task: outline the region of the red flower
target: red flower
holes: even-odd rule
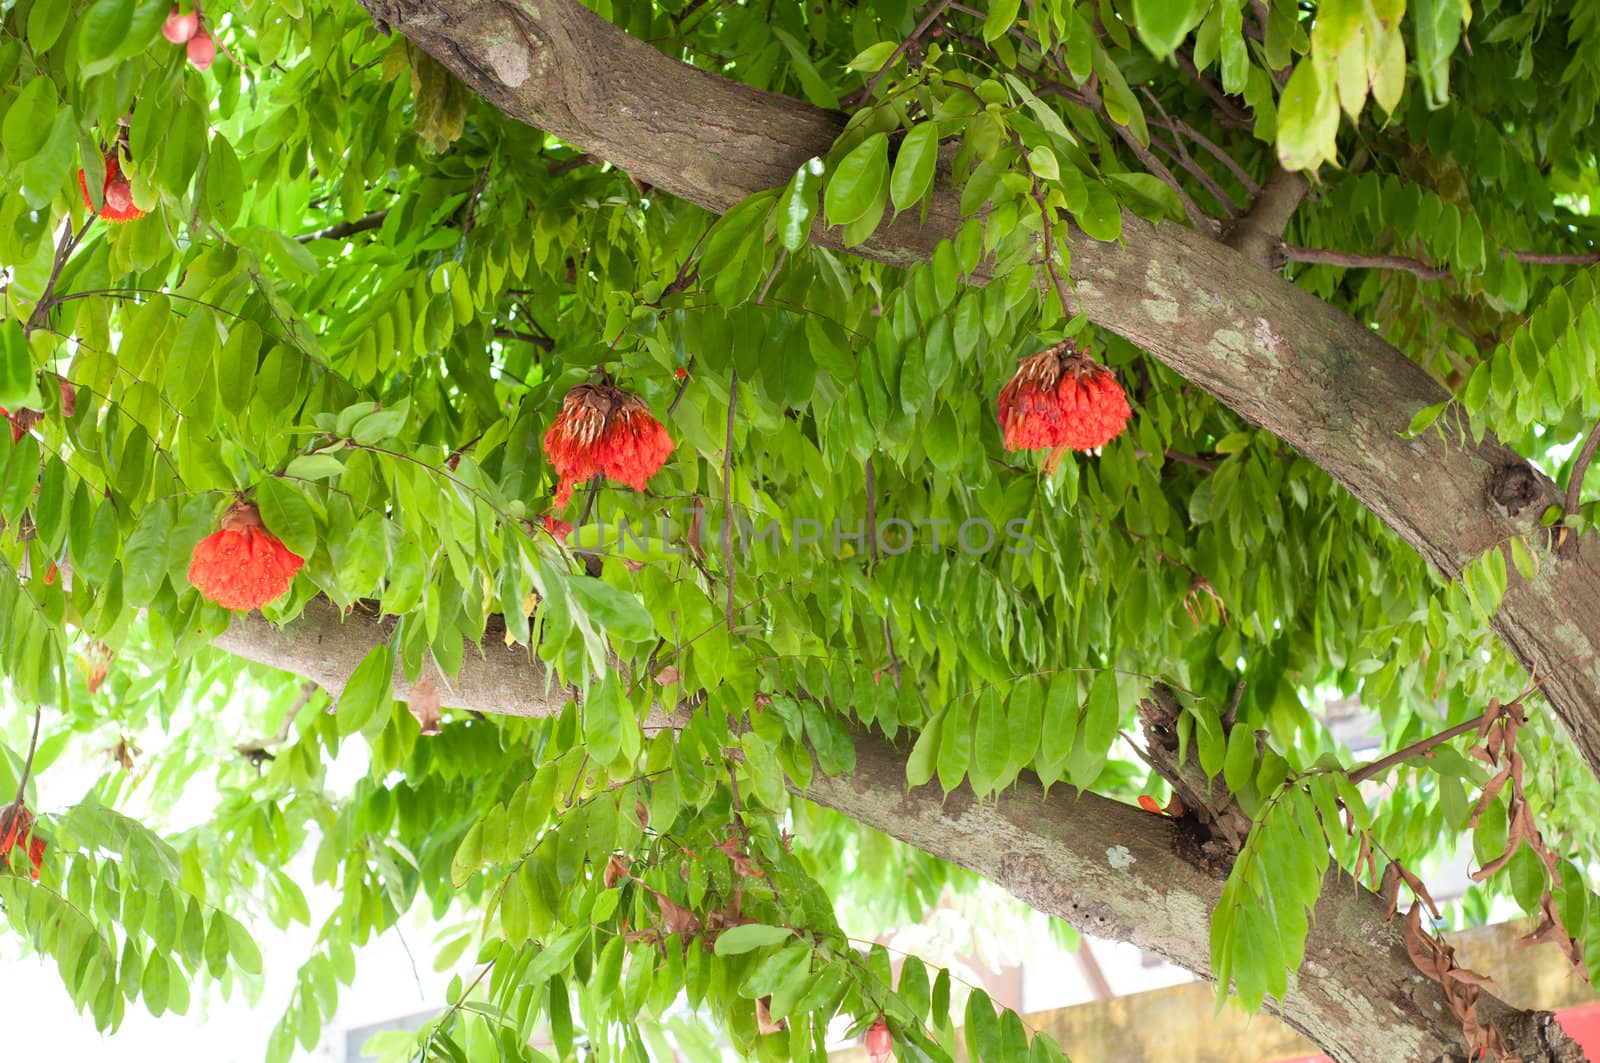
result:
[[[582,384],[574,388],[565,398],[562,410],[544,437],[544,447],[560,479],[554,503],[559,507],[566,504],[576,486],[596,475],[608,476],[641,491],[650,477],[660,468],[675,446],[662,425],[652,416],[642,399],[609,385]]]
[[[674,374],[677,380],[683,380],[687,378],[688,374],[688,369],[683,366],[675,367]]]
[[[143,217],[145,212],[132,204],[131,184],[121,171],[117,155],[114,151],[105,156],[105,174],[102,192],[103,205],[97,212],[99,217],[109,222],[124,222]],[[95,210],[89,191],[85,171],[80,169],[78,176],[85,202],[91,211]]]
[[[889,1058],[892,1048],[892,1036],[885,1020],[881,1016],[877,1021],[867,1032],[865,1038],[865,1047],[871,1063],[882,1063]]]
[[[14,846],[25,846],[29,861],[32,867],[32,879],[39,880],[46,843],[41,839],[30,836],[35,817],[25,807],[19,803],[0,809],[0,866],[4,866],[5,860]]]
[[[262,525],[259,512],[253,504],[240,501],[223,517],[221,529],[199,542],[194,550],[189,571],[189,580],[205,598],[231,610],[246,611],[258,608],[285,593],[303,564],[303,559],[289,550]]]
[[[1023,360],[1011,381],[1001,391],[998,402],[998,416],[1007,450],[1067,448],[1083,451],[1104,445],[1120,435],[1132,414],[1123,391],[1111,372],[1084,352],[1071,352],[1067,344],[1060,344]]]
[[[572,524],[550,514],[546,514],[543,519],[543,528],[560,543],[565,545],[568,541],[573,528]]]

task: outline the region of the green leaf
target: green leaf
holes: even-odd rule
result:
[[[381,711],[387,712],[391,696],[391,688],[395,664],[393,648],[387,643],[381,643],[368,651],[351,675],[340,695],[336,710],[338,729],[341,734],[351,734],[359,731]]]
[[[1247,726],[1236,724],[1228,736],[1226,754],[1223,765],[1224,781],[1230,792],[1239,793],[1249,783],[1254,773],[1257,752],[1254,732]]]
[[[1462,33],[1464,12],[1470,11],[1466,0],[1415,0],[1412,11],[1417,47],[1417,67],[1424,87],[1428,105],[1434,108],[1443,107],[1449,100],[1449,71],[1450,61]]]
[[[264,524],[289,550],[302,558],[309,558],[315,550],[317,542],[317,524],[313,511],[295,484],[270,476],[257,485],[254,496]]]
[[[890,185],[890,196],[896,211],[902,211],[920,201],[931,187],[937,164],[939,145],[938,127],[933,122],[924,122],[913,127],[902,140],[895,160]]]
[[[831,110],[838,110],[840,105],[838,96],[827,80],[820,75],[804,46],[791,35],[776,24],[767,27],[789,55],[793,70],[807,99],[815,106]]]
[[[846,69],[869,74],[877,73],[895,52],[898,45],[893,41],[880,41],[863,49],[846,65]]]
[[[0,321],[0,405],[14,410],[23,404],[34,388],[34,371],[28,344],[19,321],[13,317]]]
[[[1134,26],[1140,38],[1158,59],[1165,59],[1175,51],[1210,8],[1210,2],[1198,3],[1193,0],[1133,0]]]
[[[51,125],[59,108],[56,87],[48,76],[38,76],[27,82],[5,113],[4,121],[0,126],[0,144],[4,149],[7,161],[14,168],[35,155],[43,148],[49,136]]]
[[[818,206],[818,192],[824,167],[820,159],[814,158],[797,169],[784,193],[779,199],[777,211],[779,240],[783,247],[792,253],[798,251],[807,241]]]
[[[569,585],[576,604],[614,638],[623,641],[641,641],[654,637],[654,623],[649,612],[636,596],[621,590],[602,580],[586,576],[574,576]]]
[[[1303,59],[1294,69],[1280,99],[1278,115],[1278,155],[1283,165],[1290,170],[1310,170],[1335,156],[1335,139],[1339,124],[1340,108],[1334,87],[1313,61]]]
[[[132,28],[135,0],[98,0],[80,17],[80,54],[86,66],[86,73],[93,74],[103,67],[99,62],[115,54],[128,38]]]
[[[789,928],[755,923],[734,926],[723,931],[717,936],[714,951],[717,956],[729,956],[742,954],[787,940],[794,933]]]
[[[887,136],[882,132],[872,134],[840,160],[824,189],[824,210],[830,226],[844,226],[864,218],[876,211],[881,212],[885,191],[888,144]]]
[[[988,13],[982,27],[982,35],[985,43],[991,43],[1008,32],[1016,21],[1021,0],[991,0]]]
[[[51,47],[59,37],[72,11],[72,4],[65,2],[52,2],[48,0],[40,0],[32,6],[27,23],[27,35],[29,44],[36,55],[41,55]]]
[[[238,217],[244,201],[244,177],[238,157],[229,141],[218,133],[211,139],[206,178],[206,199],[211,209],[213,219],[224,228],[231,226]]]
[[[289,463],[283,474],[287,477],[309,480],[336,479],[345,472],[345,464],[332,454],[317,453],[298,456]]]
[[[1451,400],[1445,401],[1421,408],[1412,418],[1403,434],[1408,438],[1414,437],[1420,434],[1433,424],[1444,410],[1449,405]]]

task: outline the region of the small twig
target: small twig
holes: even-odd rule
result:
[[[476,182],[468,196],[466,214],[463,222],[462,235],[463,240],[469,235],[475,223],[475,218],[478,200],[484,188],[495,157],[495,153],[492,149]]]
[[[39,737],[42,719],[42,705],[36,707],[34,724],[29,745],[20,774],[18,787],[15,799],[11,807],[19,810],[23,805],[26,786],[30,776]]]
[[[1028,172],[1032,186],[1032,194],[1037,204],[1042,222],[1043,258],[1047,273],[1057,294],[1065,320],[1070,321],[1073,316],[1073,307],[1064,282],[1056,266],[1053,231],[1053,216],[1047,204],[1045,191],[1028,157],[1028,152],[1017,133],[1013,130],[1010,135]]]
[[[1220,718],[1226,727],[1231,728],[1237,719],[1237,714],[1248,682],[1242,679],[1237,682],[1233,691],[1228,705]]]
[[[1172,56],[1179,68],[1200,86],[1217,111],[1219,119],[1224,124],[1240,129],[1250,129],[1254,124],[1249,115],[1237,106],[1216,86],[1210,80],[1200,73],[1191,59],[1180,51],[1175,51]]]
[[[287,740],[293,722],[310,701],[319,687],[316,683],[308,681],[302,685],[301,693],[289,709],[277,733],[270,738],[251,743],[240,744],[235,747],[237,752],[254,761],[271,758],[270,748],[283,743]]]
[[[1184,146],[1182,137],[1174,134],[1174,147],[1178,163],[1205,188],[1224,212],[1233,218],[1239,214],[1240,208],[1233,200],[1192,157]],[[1171,119],[1155,94],[1142,85],[1141,90],[1164,121],[1171,127]],[[1151,144],[1166,147],[1165,143],[1152,136]]]
[[[1171,188],[1179,199],[1191,223],[1198,231],[1214,235],[1218,228],[1217,220],[1203,213],[1167,167],[1124,125],[1112,119],[1106,111],[1097,91],[1092,92],[1089,98],[1091,105],[1146,168]],[[1093,80],[1085,88],[1093,86]]]
[[[1356,268],[1392,269],[1411,273],[1425,280],[1440,280],[1450,275],[1449,270],[1432,266],[1419,259],[1394,255],[1356,253],[1286,245],[1283,249],[1288,261]],[[1600,253],[1562,253],[1523,251],[1502,248],[1501,258],[1514,258],[1526,265],[1579,265],[1600,264]]]
[[[1418,259],[1395,255],[1354,253],[1323,249],[1307,248],[1294,245],[1284,245],[1282,249],[1287,261],[1355,268],[1393,269],[1410,273],[1424,280],[1439,280],[1449,276],[1449,270],[1430,266]]]
[[[1569,479],[1564,502],[1564,514],[1574,514],[1578,510],[1580,493],[1586,473],[1600,443],[1600,422],[1597,422],[1586,439],[1578,455]]]
[[[554,341],[551,337],[505,328],[496,328],[493,333],[494,338],[527,342],[547,352],[552,351],[555,345]]]
[[[1180,119],[1171,122],[1167,127],[1176,136],[1186,136],[1208,152],[1227,168],[1245,189],[1248,195],[1253,198],[1260,193],[1261,187],[1237,161],[1221,147]]]
[[[731,478],[737,405],[738,375],[736,366],[730,370],[730,391],[724,455],[722,464],[724,503],[724,517],[721,531],[725,568],[726,591],[725,620],[730,635],[734,630],[736,577],[736,569],[732,542],[733,520],[733,509],[731,495]]]
[[[875,473],[873,461],[869,456],[865,465],[866,519],[870,568],[875,569],[879,561],[875,493]],[[884,612],[881,618],[890,671],[897,690],[900,685],[901,668],[895,647],[886,600]]]
[[[1600,253],[1553,253],[1513,250],[1501,250],[1502,257],[1513,256],[1524,264],[1547,265],[1586,265],[1600,263]]]
[[[85,235],[97,215],[91,213],[81,228],[74,232],[70,225],[64,226],[62,236],[53,259],[52,268],[46,284],[25,325],[24,331],[27,335],[44,324],[50,312],[59,301],[53,295],[61,273],[73,250]]]
[[[730,758],[726,763],[730,781],[730,798],[733,818],[742,839],[748,846],[749,834],[742,813],[742,804],[737,779],[735,762]]]
[[[1180,138],[1174,138],[1175,144],[1170,144],[1153,133],[1150,141],[1152,146],[1160,149],[1168,154],[1174,161],[1199,182],[1227,216],[1231,219],[1237,217],[1240,211],[1238,203],[1222,189],[1210,175],[1193,160],[1182,146]]]
[[[787,248],[780,248],[775,264],[762,286],[755,300],[755,305],[760,305],[764,302],[786,261]]]
[[[1453,727],[1423,739],[1350,772],[1347,777],[1352,784],[1358,784],[1379,775],[1402,762],[1423,754],[1442,743],[1478,728],[1485,714],[1480,714]]]
[[[845,99],[841,105],[845,110],[852,110],[871,96],[877,85],[887,73],[905,54],[910,48],[916,45],[949,6],[953,0],[936,0],[930,10],[916,26],[910,35],[903,40],[879,70],[873,74],[862,88]]]
[[[366,215],[361,218],[340,223],[315,232],[295,237],[296,241],[304,244],[321,239],[337,239],[378,228],[383,224],[389,212],[389,207]]]
[[[673,415],[683,399],[692,377],[696,359],[692,355],[684,367],[684,374],[674,397],[667,410],[669,419]]]
[[[1218,463],[1172,449],[1168,448],[1164,450],[1164,455],[1167,459],[1208,472],[1214,472],[1218,467]]]

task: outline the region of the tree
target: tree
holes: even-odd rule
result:
[[[313,1044],[359,944],[415,906],[483,917],[446,952],[478,961],[436,1021],[395,1055],[529,1058],[533,1028],[613,1057],[649,1057],[660,1011],[684,994],[757,1058],[816,1058],[836,1012],[911,1058],[949,1058],[958,1023],[978,1059],[1061,1058],[977,991],[953,1014],[949,974],[851,945],[833,915],[839,899],[904,914],[981,875],[1077,927],[1150,947],[1297,1027],[1339,1060],[1581,1059],[1548,1015],[1509,1007],[1453,962],[1420,876],[1436,856],[1470,843],[1483,881],[1451,914],[1475,919],[1509,896],[1586,972],[1600,962],[1591,903],[1600,749],[1600,562],[1582,489],[1600,434],[1596,136],[1600,27],[1587,4],[995,0],[983,11],[959,3],[490,0],[208,3],[192,23],[162,0],[22,0],[5,6],[0,397],[14,431],[0,434],[0,590],[7,719],[0,903],[19,943],[55,958],[72,999],[107,1029],[136,1001],[157,1013],[264,978],[250,925],[311,919],[295,865],[338,892],[266,1056]],[[1314,711],[1326,691],[1356,696],[1383,726],[1386,756],[1356,764]],[[1019,430],[1013,398],[1050,417],[1064,371],[1107,440]],[[63,793],[56,762],[112,746],[88,793]],[[221,795],[206,823],[174,828],[175,796],[202,784]],[[364,778],[340,790],[326,768],[342,748],[370,758]]]

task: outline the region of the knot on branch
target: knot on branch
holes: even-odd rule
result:
[[[1221,781],[1210,779],[1199,764],[1196,743],[1190,742],[1183,758],[1179,759],[1180,746],[1178,724],[1184,710],[1174,690],[1164,683],[1152,684],[1149,697],[1139,703],[1138,710],[1150,765],[1171,787],[1186,809],[1183,819],[1203,829],[1202,849],[1208,860],[1217,859],[1225,869],[1242,846],[1250,826],[1249,819],[1241,812]],[[1222,720],[1224,726],[1232,726],[1242,683]]]
[[[1515,517],[1524,509],[1538,500],[1540,491],[1537,479],[1531,470],[1524,463],[1505,465],[1496,471],[1490,485],[1490,497],[1510,516]]]

